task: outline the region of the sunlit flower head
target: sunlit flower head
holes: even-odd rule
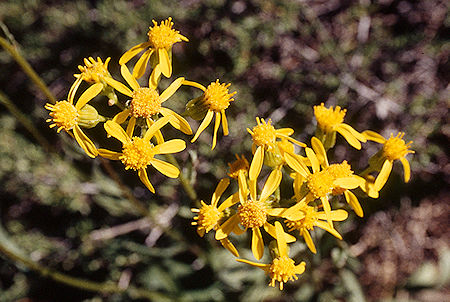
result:
[[[153,27],[149,27],[148,36],[148,41],[140,44],[136,45],[123,54],[119,61],[120,66],[121,65],[125,64],[141,52],[145,50],[145,51],[137,62],[133,70],[133,76],[136,78],[140,78],[144,74],[149,61],[152,54],[156,58],[158,63],[153,67],[155,68],[158,66],[164,76],[169,78],[172,73],[172,63],[169,54],[173,45],[178,42],[184,41],[188,41],[188,39],[182,35],[177,30],[173,29],[173,25],[172,18],[170,18],[160,22],[160,24],[153,20]]]
[[[69,95],[68,100],[59,101],[54,104],[47,103],[45,106],[46,109],[52,111],[48,114],[53,118],[47,119],[47,122],[54,122],[50,124],[50,128],[57,127],[57,131],[58,133],[63,130],[69,133],[71,129],[73,131],[73,135],[80,146],[85,151],[87,155],[93,158],[98,155],[97,149],[93,143],[84,133],[79,126],[83,126],[88,123],[92,125],[92,121],[84,121],[83,117],[85,116],[83,111],[88,102],[99,94],[103,88],[103,84],[97,83],[88,88],[79,98],[75,105],[74,102],[73,95]],[[97,124],[100,119],[97,114]],[[96,125],[95,120],[94,123]]]
[[[245,177],[248,177],[249,163],[245,157],[242,154],[240,158],[236,153],[236,160],[231,163],[228,163],[229,168],[229,172],[228,175],[233,178],[237,179],[238,178],[240,173],[243,173]]]
[[[225,112],[231,102],[234,101],[233,96],[237,93],[235,92],[229,93],[229,88],[230,84],[221,83],[217,80],[211,83],[206,87],[198,83],[190,81],[184,81],[183,84],[195,87],[200,89],[204,92],[202,96],[188,103],[187,106],[191,106],[193,111],[196,111],[205,114],[203,120],[191,142],[195,142],[203,131],[207,128],[212,121],[212,120],[215,115],[215,121],[213,135],[213,140],[211,150],[215,148],[217,140],[217,134],[221,121],[222,123],[223,133],[226,137],[229,134],[227,118]]]
[[[104,149],[97,149],[100,155],[111,160],[120,160],[124,165],[126,170],[131,169],[137,171],[140,179],[153,194],[155,190],[148,178],[146,168],[150,165],[163,174],[171,178],[177,178],[180,172],[177,167],[164,161],[158,159],[154,156],[161,154],[177,153],[185,149],[186,145],[184,141],[179,139],[174,139],[154,146],[150,141],[157,131],[166,124],[170,122],[171,116],[161,118],[157,121],[148,129],[143,138],[132,136],[133,129],[128,127],[126,133],[120,125],[113,121],[107,121],[104,125],[108,134],[122,142],[122,152],[117,152]]]
[[[243,259],[237,259],[237,261],[251,265],[259,268],[263,270],[270,276],[271,280],[269,284],[270,286],[275,287],[277,282],[279,282],[279,289],[283,291],[284,284],[289,281],[293,281],[298,279],[297,275],[302,274],[305,270],[306,262],[302,262],[296,266],[293,259],[289,258],[288,253],[288,248],[285,234],[280,222],[276,221],[275,224],[275,237],[277,241],[277,246],[279,255],[273,259],[271,264],[263,264],[250,261]]]
[[[332,135],[336,132],[340,133],[347,141],[350,145],[357,149],[361,149],[361,142],[366,142],[366,138],[360,133],[350,126],[350,125],[343,123],[346,112],[346,109],[343,109],[339,106],[326,108],[322,102],[320,106],[314,106],[314,114],[316,118],[318,126],[321,130],[325,136]],[[326,143],[326,148],[328,149],[334,145],[334,141],[329,147]],[[333,141],[325,137],[324,141]]]

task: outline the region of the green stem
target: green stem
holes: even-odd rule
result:
[[[13,58],[21,67],[23,70],[38,87],[46,96],[52,104],[56,104],[56,99],[46,85],[34,70],[31,66],[24,58],[17,49],[4,38],[0,37],[0,46],[4,48]]]
[[[186,177],[184,176],[176,159],[173,155],[169,154],[166,154],[166,159],[180,170],[180,173],[178,178],[186,193],[193,203],[194,202],[198,202],[198,197],[193,187]]]

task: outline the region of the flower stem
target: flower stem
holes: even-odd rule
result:
[[[166,159],[180,170],[180,173],[178,178],[186,193],[193,203],[194,202],[198,202],[198,198],[196,192],[191,184],[188,179],[184,176],[176,159],[173,155],[169,154],[166,154]]]

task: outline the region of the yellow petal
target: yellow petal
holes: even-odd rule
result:
[[[153,148],[153,152],[156,154],[168,154],[175,153],[183,151],[186,147],[186,142],[180,139],[174,139],[165,142],[161,144],[157,145]]]
[[[250,261],[243,259],[236,259],[236,261],[248,264],[255,267],[263,269],[264,271],[268,271],[270,267],[270,264],[266,264],[258,263]]]
[[[151,125],[152,124],[147,130],[144,136],[144,139],[148,141],[155,135],[155,133],[159,130],[171,120],[173,118],[170,116],[164,116],[156,121],[156,122],[151,121]]]
[[[221,179],[215,190],[211,199],[211,205],[215,207],[217,204],[221,196],[228,186],[230,182],[229,178],[223,178],[225,179]]]
[[[220,122],[221,116],[220,112],[216,112],[215,115],[215,122],[213,134],[213,138],[211,150],[213,150],[215,148],[217,140],[217,134],[219,126],[220,126]]]
[[[74,125],[73,131],[75,138],[78,143],[83,149],[89,157],[94,158],[98,155],[98,153],[97,149],[91,140],[86,136],[78,125]]]
[[[221,225],[218,228],[216,232],[215,237],[216,240],[220,240],[225,238],[231,233],[235,226],[239,223],[240,219],[238,215],[236,214],[235,214],[232,216],[226,221]]]
[[[157,130],[154,134],[153,136],[155,137],[158,144],[160,144],[164,143],[164,139],[162,134],[160,130]],[[155,123],[152,119],[148,118],[146,120],[148,128],[152,128],[150,127]],[[151,140],[151,137],[150,138]]]
[[[228,238],[227,238],[220,240],[221,243],[223,247],[224,247],[232,253],[235,257],[239,257],[239,254],[236,248],[235,247]]]
[[[327,197],[322,197],[320,198],[322,203],[323,207],[328,223],[332,224],[331,215],[330,217],[331,207],[329,201]]]
[[[128,69],[126,65],[121,65],[121,73],[123,77],[133,90],[137,90],[141,87],[133,76]]]
[[[108,134],[114,137],[120,141],[124,144],[131,142],[130,138],[123,129],[120,125],[115,122],[111,121],[108,121],[104,123],[104,127]]]
[[[339,209],[340,210],[335,210],[331,211],[329,215],[332,221],[342,221],[348,218],[348,214],[345,210]],[[314,215],[319,219],[326,220],[327,218],[325,212],[318,212]]]
[[[240,194],[236,193],[226,199],[218,208],[219,212],[221,212],[239,202],[239,195]]]
[[[318,172],[320,169],[319,161],[313,150],[310,148],[306,148],[305,150],[307,157],[311,163],[312,167],[314,173]]]
[[[263,202],[271,195],[272,195],[279,186],[281,182],[282,178],[282,172],[277,169],[272,171],[267,180],[262,190],[260,197],[260,201]]]
[[[262,258],[264,251],[264,243],[263,241],[261,232],[259,228],[252,228],[252,250],[254,257],[258,260]]]
[[[75,106],[76,109],[79,110],[84,106],[91,100],[99,94],[103,89],[103,84],[99,83],[96,83],[88,88],[80,97],[77,102]]]
[[[182,116],[171,110],[167,108],[161,107],[160,112],[163,116],[170,116],[174,117],[168,122],[176,129],[179,130],[188,135],[192,135],[192,130],[189,124]]]
[[[149,42],[143,42],[145,43],[141,43],[133,47],[129,50],[123,54],[119,60],[119,64],[121,65],[126,64],[126,63],[140,52],[151,45],[150,44]]]
[[[120,153],[112,151],[105,149],[98,149],[98,152],[100,156],[111,160],[119,160],[122,153]]]
[[[328,165],[327,155],[324,147],[321,141],[315,137],[312,137],[311,141],[311,145],[314,151],[315,152],[320,163],[321,164],[322,164],[326,167],[328,167],[329,163]]]
[[[153,50],[147,50],[139,59],[133,69],[133,74],[132,72],[133,77],[137,79],[141,78],[144,74],[149,61],[150,57],[153,52]]]
[[[275,223],[276,235],[277,243],[280,256],[283,256],[288,257],[287,244],[285,236],[285,233],[281,224],[279,221],[276,221]]]
[[[367,140],[365,136],[361,133],[355,130],[354,128],[347,124],[343,123],[338,127],[340,127],[347,130],[349,132],[357,139],[362,142],[366,142]]]
[[[281,129],[277,129],[276,132],[277,134],[281,134],[285,136],[289,136],[293,134],[294,132],[294,130],[290,128],[279,128]]]
[[[202,85],[196,82],[192,81],[184,80],[183,83],[183,85],[191,86],[197,88],[201,89],[202,91],[206,91],[206,88]]]
[[[132,92],[130,89],[120,82],[108,77],[105,77],[104,80],[107,84],[116,90],[127,96],[132,97]]]
[[[400,160],[403,166],[404,170],[404,179],[405,183],[409,182],[410,178],[410,166],[409,162],[405,157],[401,157]]]
[[[148,177],[147,173],[145,169],[139,169],[138,171],[138,175],[143,184],[153,193],[155,193],[155,189],[154,188],[150,182],[148,178]]]
[[[312,253],[316,254],[316,252],[317,252],[313,241],[308,230],[304,229],[303,229],[301,233],[305,241],[305,242]]]
[[[306,263],[304,261],[302,262],[296,266],[295,267],[295,274],[303,274],[303,273],[305,270]]]
[[[353,177],[352,176],[348,177],[344,177],[336,179],[333,183],[334,186],[337,187],[348,189],[354,189],[358,187],[362,184],[364,183],[364,179],[361,178],[356,176],[357,177]]]
[[[343,125],[339,125],[336,129],[336,131],[342,135],[350,145],[359,150],[361,149],[361,144],[360,142],[353,134],[343,127],[340,127]]]
[[[284,158],[287,164],[295,171],[300,174],[303,178],[307,178],[309,174],[308,168],[305,165],[298,157],[294,155],[287,152],[284,153]]]
[[[159,65],[157,65],[153,70],[149,78],[149,87],[151,88],[156,89],[160,80],[161,74],[161,70]]]
[[[256,180],[261,171],[264,159],[264,149],[262,146],[258,146],[251,163],[249,170],[249,179],[252,180]]]
[[[184,80],[184,79],[182,76],[174,81],[161,93],[160,98],[161,102],[163,102],[165,101],[173,95],[179,88],[182,84]]]
[[[120,112],[114,116],[112,121],[116,122],[116,123],[120,124],[124,123],[130,114],[130,109],[126,109],[121,112]]]
[[[244,174],[243,173],[239,173],[238,176],[239,197],[241,201],[246,201],[247,199],[248,193],[247,180]]]
[[[191,143],[195,142],[199,136],[206,128],[211,122],[212,118],[213,118],[214,112],[210,110],[209,109],[205,117],[199,127],[194,137],[191,141]]]
[[[222,119],[222,124],[223,132],[224,136],[227,136],[229,133],[228,123],[227,118],[225,112],[225,110],[223,110],[221,111]]]
[[[347,201],[354,211],[359,217],[363,217],[363,211],[361,206],[356,196],[351,192],[347,190],[345,192],[344,190],[344,195]]]
[[[151,160],[151,164],[160,172],[168,177],[172,178],[176,178],[179,176],[180,172],[178,168],[171,164],[161,160],[154,158]]]
[[[70,89],[68,94],[68,98],[67,100],[72,104],[73,104],[75,95],[77,90],[79,87],[82,81],[82,78],[80,74],[76,79],[74,83],[72,85]]]
[[[264,228],[266,232],[270,234],[273,238],[277,238],[276,235],[276,231],[275,226],[271,225],[271,224],[267,222],[264,224]],[[286,242],[289,243],[295,242],[297,238],[287,233],[284,233]]]
[[[172,66],[166,49],[158,49],[157,52],[158,50],[159,65],[162,73],[165,77],[170,78],[172,73]]]
[[[342,240],[342,236],[337,232],[337,230],[330,226],[330,224],[324,221],[319,220],[315,222],[315,224],[316,226],[321,228],[325,230],[337,238],[341,240]]]
[[[376,191],[380,191],[383,187],[386,182],[387,181],[392,169],[392,162],[389,160],[385,160],[385,162],[384,162],[380,172],[375,181],[375,182],[374,186]]]
[[[133,135],[134,129],[136,122],[136,118],[133,116],[132,116],[129,121],[126,129],[126,132],[129,137],[132,137]]]
[[[379,134],[375,132],[370,130],[365,130],[367,131],[362,132],[362,135],[368,140],[376,142],[382,144],[384,144],[386,140],[384,137]]]

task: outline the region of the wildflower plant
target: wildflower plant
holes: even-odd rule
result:
[[[256,117],[256,125],[247,129],[252,145],[250,161],[242,155],[229,165],[229,176],[220,180],[209,202],[200,201],[197,207],[191,209],[194,215],[192,224],[201,238],[210,234],[236,257],[242,255],[232,242],[245,234],[248,229],[251,233],[250,248],[254,259],[259,260],[269,253],[273,259],[270,264],[239,258],[238,261],[262,269],[271,278],[269,286],[275,286],[277,281],[282,291],[285,282],[297,280],[307,267],[305,260],[297,264],[289,255],[289,245],[303,244],[313,253],[317,253],[312,234],[319,227],[342,241],[338,223],[349,218],[348,210],[353,209],[357,216],[364,217],[364,208],[357,196],[378,197],[390,174],[394,161],[399,160],[403,164],[405,182],[410,180],[410,167],[406,156],[414,151],[410,150],[411,142],[405,144],[403,132],[388,139],[373,131],[360,132],[344,122],[346,110],[338,106],[326,108],[323,103],[313,108],[317,124],[316,131],[309,144],[298,141],[293,128],[276,128],[270,119]],[[107,69],[112,59],[85,59],[68,94],[68,98],[55,104],[46,104],[45,108],[50,110],[50,127],[57,127],[57,132],[64,131],[73,136],[89,157],[101,156],[106,159],[120,161],[126,170],[135,170],[144,185],[153,193],[159,191],[150,182],[147,169],[151,166],[169,178],[178,178],[181,174],[180,167],[158,157],[177,153],[190,148],[186,141],[195,142],[215,117],[211,150],[217,146],[218,132],[221,125],[225,136],[229,134],[228,120],[225,111],[235,100],[236,91],[230,92],[230,83],[223,83],[218,80],[212,81],[207,87],[181,76],[176,79],[164,90],[160,90],[161,75],[169,79],[174,71],[171,48],[173,44],[189,40],[173,28],[174,24],[170,18],[159,23],[154,21],[148,32],[148,41],[134,46],[123,54],[118,62],[124,82],[111,75]],[[354,166],[347,160],[337,163],[330,163],[331,152],[336,143],[336,133],[342,135],[348,144],[359,151],[368,140],[382,145],[380,151],[371,158],[366,168]],[[188,86],[200,89],[202,94],[193,96],[191,100],[186,100],[185,113],[178,113],[170,108],[170,98],[184,86]],[[80,129],[96,127],[99,123],[104,129],[104,135],[121,142],[121,150],[115,150],[107,146],[98,146]],[[101,116],[89,102],[94,98],[106,100],[108,105],[117,107],[117,114],[110,116]],[[165,141],[163,134],[168,123],[177,130],[179,137]],[[202,121],[194,135],[189,122],[185,117]],[[131,72],[127,64],[142,52]],[[79,92],[83,81],[90,85],[74,102]],[[140,79],[148,70],[150,74],[148,79]]]

